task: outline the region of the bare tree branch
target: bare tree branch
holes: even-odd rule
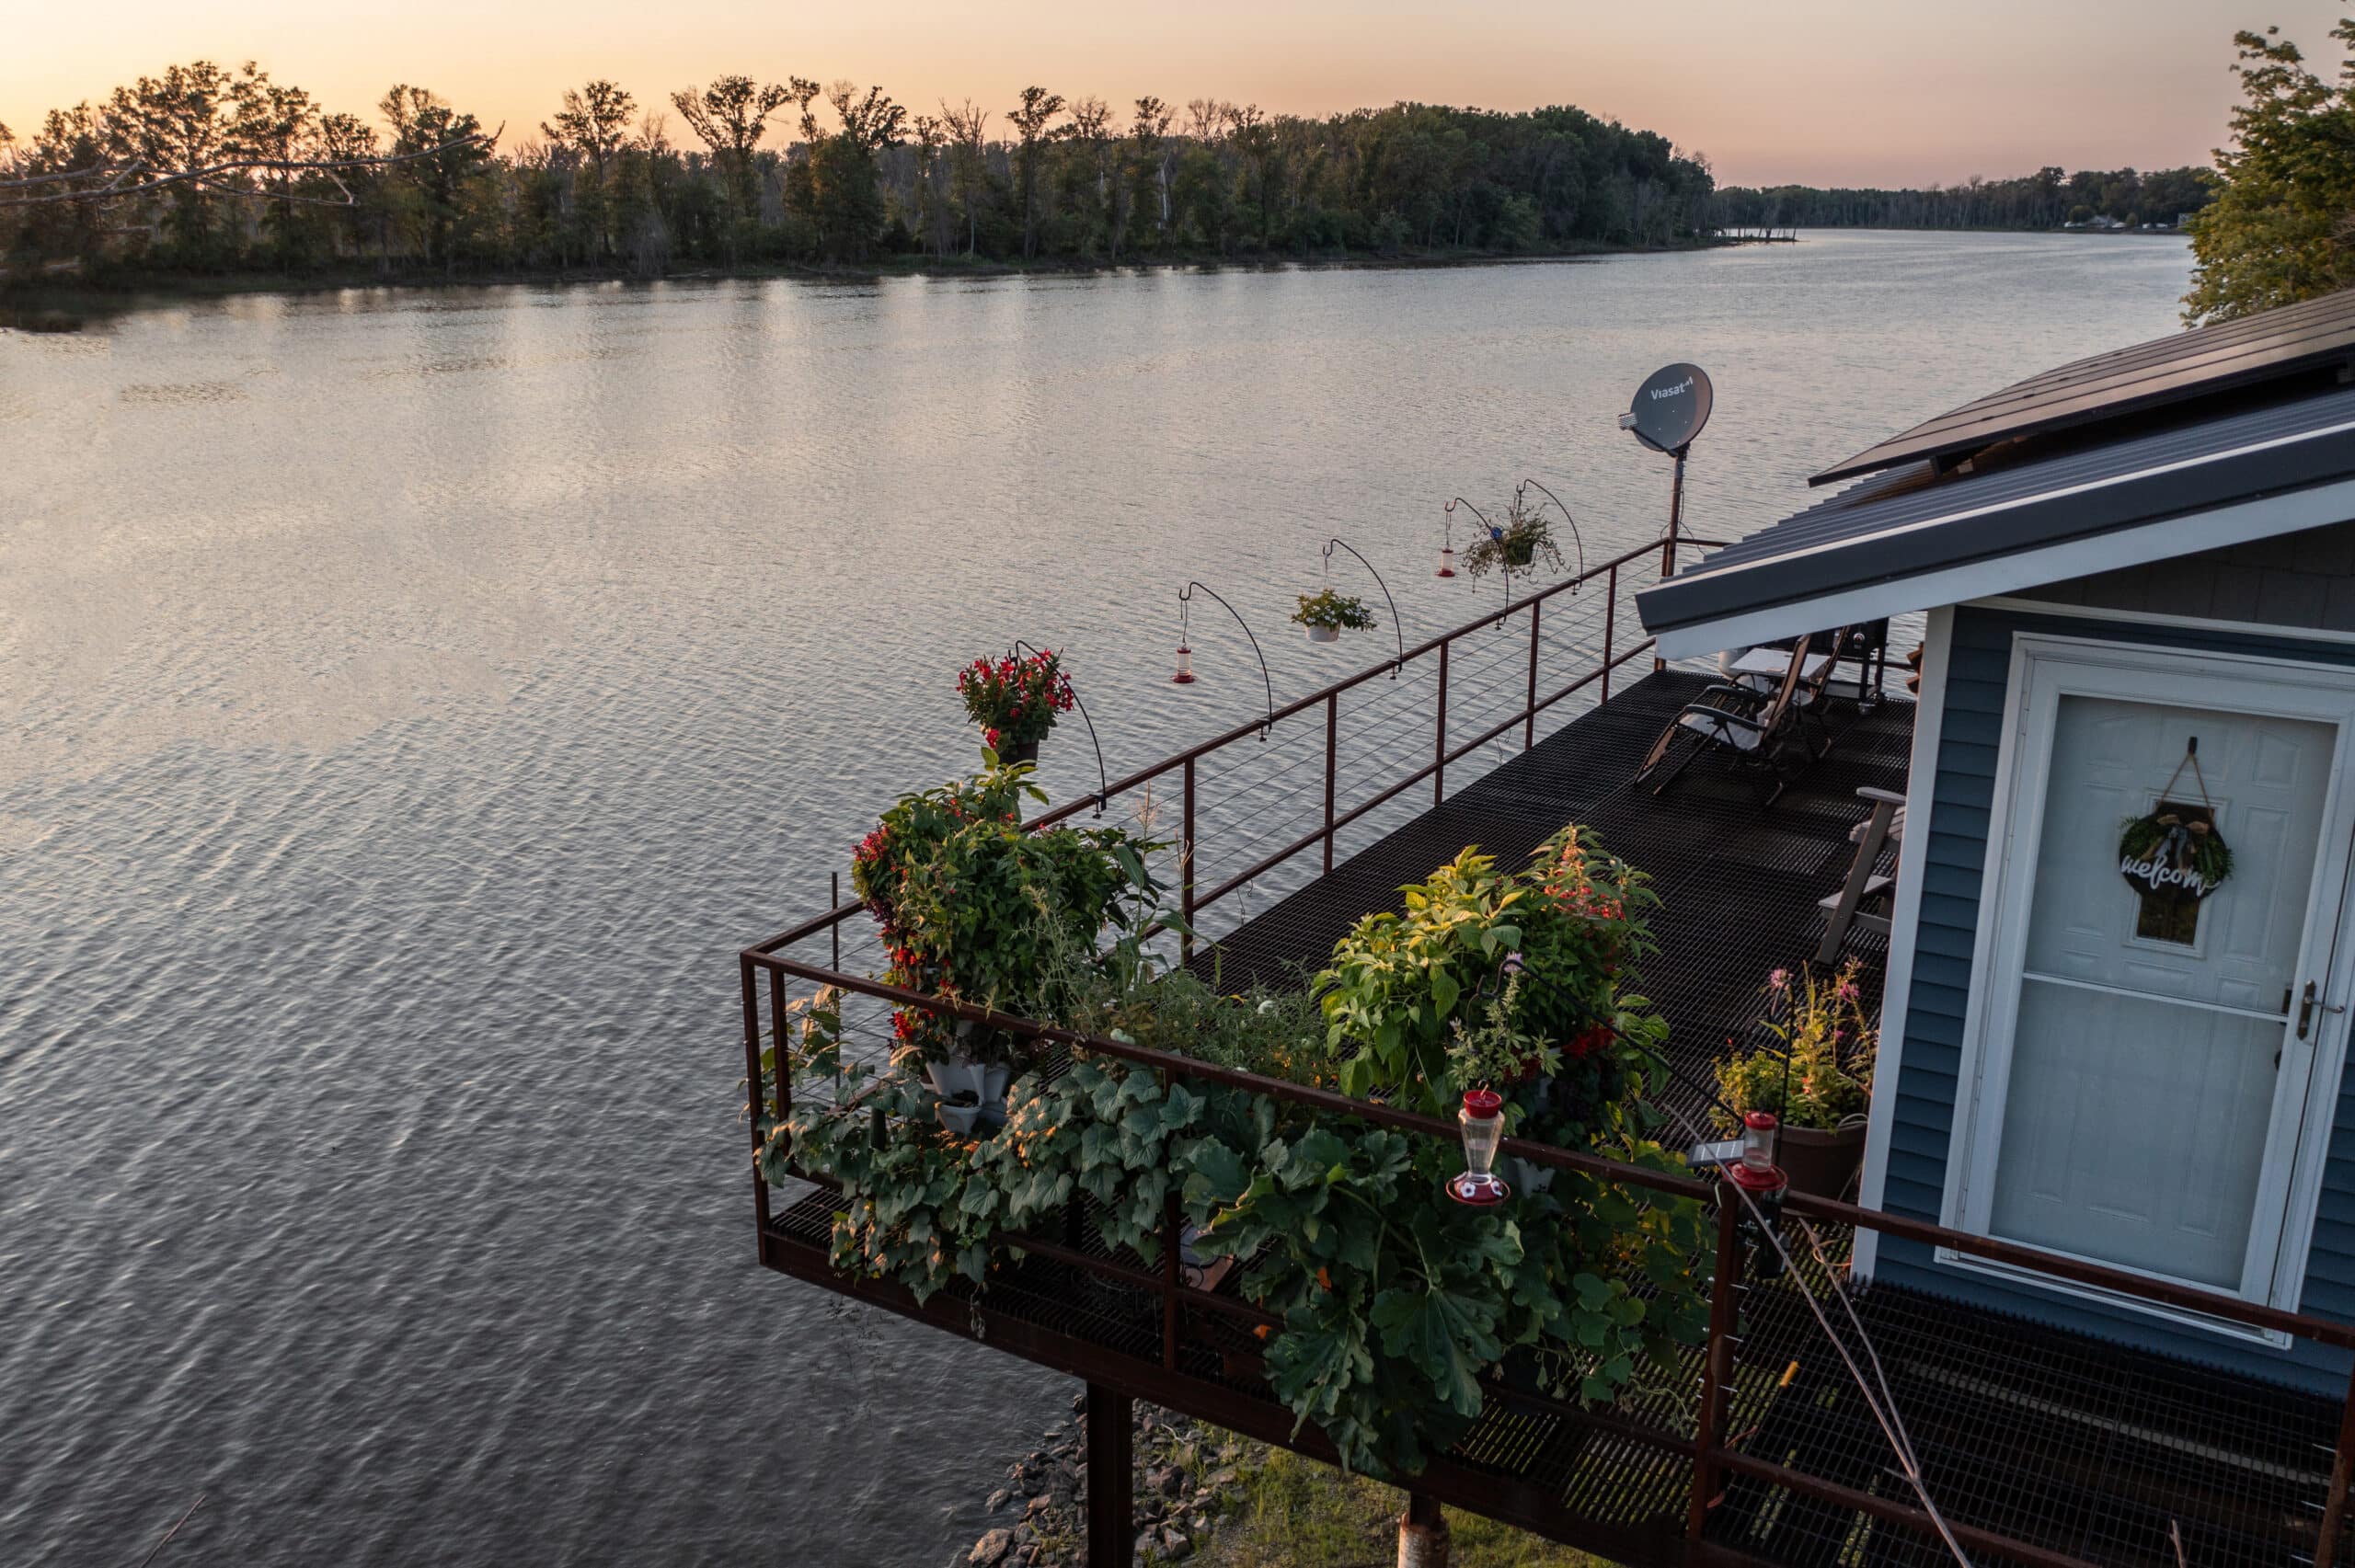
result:
[[[161,175],[135,185],[123,183],[149,172],[149,166],[138,159],[119,166],[101,166],[0,180],[0,192],[77,180],[105,178],[106,184],[85,189],[51,191],[30,196],[0,196],[0,208],[116,200],[147,194],[183,184],[230,196],[301,201],[327,206],[353,206],[357,200],[338,176],[341,171],[389,168],[431,159],[470,145],[494,146],[503,132],[503,123],[497,131],[463,135],[414,153],[339,159],[295,160],[244,155],[201,167]],[[221,183],[226,176],[257,172],[292,175],[323,172],[343,191],[343,200],[297,196]]]

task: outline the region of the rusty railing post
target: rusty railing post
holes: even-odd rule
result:
[[[1196,761],[1190,754],[1183,763],[1182,816],[1180,848],[1180,877],[1181,912],[1185,928],[1180,934],[1181,960],[1191,960],[1194,944],[1196,829]]]
[[[1718,1190],[1715,1267],[1698,1411],[1692,1490],[1688,1508],[1687,1539],[1696,1543],[1703,1539],[1708,1508],[1716,1492],[1717,1472],[1714,1459],[1723,1438],[1727,1389],[1733,1377],[1732,1338],[1737,1310],[1735,1291],[1742,1260],[1738,1227],[1741,1198],[1721,1179]]]
[[[1606,612],[1603,653],[1603,668],[1599,705],[1609,701],[1611,674],[1614,668],[1614,642],[1618,571],[1617,562],[1609,567],[1606,589]]]
[[[1436,738],[1433,805],[1437,807],[1444,803],[1444,772],[1446,757],[1446,730],[1451,640],[1441,643],[1439,655],[1436,726]]]
[[[1182,1222],[1177,1189],[1173,1185],[1165,1194],[1165,1205],[1162,1270],[1163,1299],[1163,1331],[1162,1361],[1165,1370],[1177,1371],[1180,1321],[1179,1291],[1182,1246]]]
[[[1326,719],[1326,758],[1323,803],[1324,818],[1323,869],[1328,875],[1333,869],[1334,854],[1338,738],[1338,692],[1327,694]]]
[[[832,967],[839,973],[842,966],[841,948],[841,921],[837,919],[831,923],[830,929],[832,939]],[[830,873],[830,910],[839,910],[841,905],[840,875],[838,871]]]
[[[1531,603],[1530,649],[1525,705],[1524,751],[1534,747],[1534,733],[1537,694],[1540,644],[1540,617],[1543,601]]]
[[[750,954],[742,954],[740,960],[748,1101],[756,1221],[756,1257],[764,1262],[766,1232],[770,1219],[768,1189],[758,1161],[762,1141],[759,1125],[761,1034],[758,991],[753,979],[753,966]],[[780,1061],[780,1088],[784,1077]]]
[[[1090,1380],[1086,1387],[1086,1568],[1133,1568],[1135,1520],[1132,1502],[1133,1459],[1131,1398]]]
[[[2349,1387],[2342,1410],[2342,1416],[2320,1530],[2313,1557],[2312,1568],[2332,1568],[2342,1527],[2351,1472],[2355,1472],[2355,1374],[2350,1374]]]

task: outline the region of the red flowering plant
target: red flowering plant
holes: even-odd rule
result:
[[[1426,882],[1404,888],[1404,911],[1368,916],[1338,945],[1315,987],[1346,1091],[1439,1115],[1452,1115],[1461,1093],[1485,1084],[1506,1095],[1519,1132],[1577,1147],[1588,1144],[1610,1124],[1642,1132],[1651,1126],[1634,1096],[1649,1085],[1668,1027],[1633,990],[1634,964],[1653,949],[1645,917],[1659,902],[1641,874],[1603,851],[1584,830],[1572,826],[1553,836],[1517,874],[1499,873],[1492,858],[1469,849]]]
[[[1044,648],[1020,658],[1011,652],[998,659],[977,658],[959,671],[957,684],[971,721],[983,727],[984,744],[1001,758],[1011,761],[1035,759],[1037,746],[1053,727],[1060,715],[1071,711],[1075,700],[1070,680],[1062,671],[1058,652]]]
[[[1023,770],[1006,765],[899,800],[853,855],[853,887],[879,921],[890,965],[883,978],[894,984],[1027,1016],[1050,1017],[1057,1005],[1052,977],[1070,971],[1069,955],[1092,953],[1106,928],[1132,931],[1149,917],[1155,888],[1144,863],[1154,846],[1120,830],[1062,828],[1031,833],[1021,826],[1022,803],[1046,801]],[[898,1039],[929,1056],[994,1053],[940,1014],[908,1007],[894,1015]]]

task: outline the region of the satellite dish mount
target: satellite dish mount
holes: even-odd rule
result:
[[[1619,428],[1633,432],[1643,446],[1670,455],[1674,460],[1671,512],[1660,574],[1664,578],[1673,575],[1680,529],[1685,461],[1689,446],[1706,423],[1713,406],[1713,386],[1706,373],[1696,365],[1678,361],[1655,372],[1637,388],[1629,412],[1619,416]]]

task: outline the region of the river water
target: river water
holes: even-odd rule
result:
[[[1460,269],[1178,272],[1075,278],[356,292],[151,307],[71,336],[0,335],[0,1563],[133,1563],[202,1495],[160,1564],[665,1562],[941,1563],[982,1528],[977,1497],[1065,1403],[1072,1385],[988,1350],[857,1311],[752,1265],[733,950],[823,905],[826,876],[888,796],[971,760],[949,672],[1017,635],[1066,647],[1115,773],[1245,717],[1260,697],[1232,627],[1196,634],[1202,683],[1167,684],[1178,585],[1199,577],[1260,630],[1281,701],[1352,662],[1276,633],[1337,532],[1384,570],[1411,641],[1488,601],[1429,571],[1450,496],[1488,505],[1532,474],[1571,504],[1591,558],[1660,531],[1668,473],[1614,424],[1646,372],[1687,358],[1715,375],[1718,407],[1692,460],[1690,527],[1725,538],[1803,505],[1803,475],[1915,420],[2051,363],[2169,330],[2188,258],[2172,237],[1849,235],[1714,253]],[[1060,792],[1080,784],[1084,745],[1058,732],[1044,776]]]

